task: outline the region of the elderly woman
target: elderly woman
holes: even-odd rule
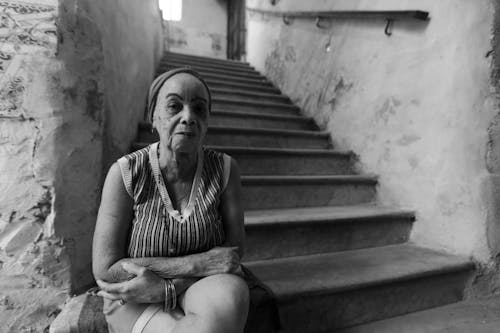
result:
[[[240,196],[240,178],[236,162],[227,155],[203,148],[202,143],[206,134],[211,105],[210,91],[198,73],[188,68],[181,68],[162,74],[152,84],[148,100],[148,108],[153,126],[158,131],[160,140],[140,150],[125,156],[112,165],[106,177],[95,231],[93,249],[93,273],[101,290],[97,294],[105,299],[104,311],[111,333],[142,332],[222,332],[227,333],[243,331],[248,312],[249,292],[240,267],[244,236],[243,215]]]

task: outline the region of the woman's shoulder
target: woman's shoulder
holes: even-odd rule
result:
[[[228,154],[219,151],[207,148],[204,147],[203,150],[205,159],[217,160],[222,160],[226,158],[230,158]]]
[[[129,162],[133,161],[137,163],[138,162],[143,161],[145,162],[149,160],[149,152],[151,149],[152,144],[132,152],[123,156],[119,159],[118,160],[120,163],[120,160],[125,160]]]

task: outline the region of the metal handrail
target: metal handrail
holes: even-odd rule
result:
[[[386,35],[391,36],[390,28],[395,20],[414,20],[425,21],[429,20],[429,12],[418,10],[375,10],[371,11],[363,10],[345,10],[323,11],[291,11],[287,12],[246,7],[247,10],[254,12],[275,16],[282,17],[285,24],[290,24],[290,18],[316,18],[316,26],[321,28],[319,20],[329,18],[374,18],[385,19],[387,22],[385,30]]]

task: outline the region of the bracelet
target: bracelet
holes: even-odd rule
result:
[[[165,279],[165,292],[164,311],[167,312],[172,310],[176,308],[177,298],[176,293],[175,286],[171,279]]]

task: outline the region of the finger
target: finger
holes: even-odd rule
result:
[[[102,290],[109,293],[121,293],[125,290],[126,290],[129,283],[129,281],[127,281],[116,283],[109,283],[101,280],[97,280],[97,283]]]
[[[132,263],[128,262],[126,262],[122,264],[122,268],[126,271],[135,275],[143,275],[146,269],[145,267]]]
[[[98,296],[111,300],[121,300],[122,298],[119,294],[111,293],[106,292],[101,290],[102,291],[97,292],[97,296]]]

